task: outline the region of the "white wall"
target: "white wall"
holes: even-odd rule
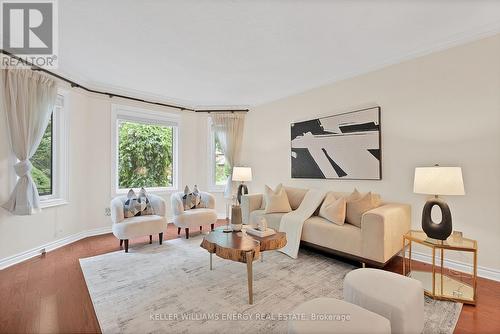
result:
[[[85,94],[80,91],[65,87],[70,92],[67,99],[69,118],[69,204],[45,209],[39,214],[28,216],[14,216],[0,208],[0,260],[60,239],[85,231],[110,226],[110,218],[104,214],[111,198],[111,107],[112,103],[163,111],[181,115],[179,179],[179,187],[183,190],[185,183],[192,187],[195,183],[202,189],[206,189],[208,176],[207,172],[207,116],[185,112],[179,112],[175,109],[157,107],[145,104],[134,103],[124,100]],[[13,187],[10,180],[13,174],[13,169],[11,165],[10,148],[4,115],[0,113],[0,203],[5,203]],[[225,213],[223,198],[217,193],[217,203],[218,211],[221,215]],[[162,194],[167,201],[170,208],[169,194]]]
[[[466,196],[446,198],[452,210],[454,230],[463,231],[465,237],[477,239],[479,243],[479,266],[500,270],[500,165],[500,34],[492,37],[429,55],[346,80],[254,108],[247,116],[244,145],[244,162],[253,168],[254,179],[249,186],[253,192],[262,192],[264,184],[275,185],[280,182],[291,185],[321,188],[342,191],[351,191],[355,186],[361,191],[373,191],[381,193],[385,200],[411,203],[413,210],[413,228],[420,228],[421,211],[426,197],[412,193],[414,167],[438,164],[463,167]],[[353,110],[370,105],[381,105],[383,181],[298,180],[290,178],[290,122],[314,118]]]

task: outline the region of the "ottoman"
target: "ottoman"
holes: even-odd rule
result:
[[[295,317],[288,322],[288,334],[311,333],[332,333],[361,334],[365,333],[376,334],[391,334],[390,322],[386,318],[355,305],[344,301],[332,298],[318,298],[306,302],[300,305],[290,313]]]
[[[424,291],[420,282],[416,280],[397,274],[383,270],[367,268],[350,271],[346,276],[344,282],[344,300],[376,313],[390,320],[392,333],[422,333],[424,325]]]

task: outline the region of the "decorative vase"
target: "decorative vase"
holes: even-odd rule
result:
[[[236,205],[234,205],[232,206],[231,215],[231,226],[233,231],[241,231],[242,227],[242,218],[241,207]]]
[[[264,232],[265,231],[267,230],[267,222],[265,218],[263,217],[262,217],[259,222],[258,227],[259,230]]]

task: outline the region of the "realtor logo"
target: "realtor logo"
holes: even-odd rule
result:
[[[23,1],[3,0],[1,3],[2,33],[2,49],[6,51],[30,61],[39,66],[54,67],[53,63],[57,58],[56,53],[57,49],[57,9],[55,0],[50,0],[40,1],[34,0],[27,2]]]

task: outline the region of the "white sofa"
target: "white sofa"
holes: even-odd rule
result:
[[[166,229],[167,225],[166,210],[166,203],[161,197],[149,194],[148,197],[154,212],[154,215],[137,216],[126,218],[124,216],[124,204],[127,200],[127,196],[119,196],[114,198],[111,202],[110,206],[111,210],[112,230],[113,234],[120,240],[120,248],[125,241],[125,252],[128,252],[129,239],[150,235],[150,243],[152,243],[152,235],[158,233],[159,237],[159,243],[162,244],[163,233]]]
[[[379,267],[383,266],[402,249],[402,236],[410,230],[411,220],[411,205],[396,203],[382,203],[382,205],[363,214],[360,228],[350,224],[337,225],[317,215],[319,208],[313,216],[306,220],[303,226],[300,244],[355,260],[364,263]],[[264,214],[265,205],[262,194],[247,194],[242,197],[242,214],[243,224],[257,224],[261,217],[265,217],[269,227],[279,231],[281,218],[285,213]],[[284,187],[288,197],[292,210],[296,210],[300,205],[307,189]],[[348,196],[348,193],[333,193],[337,196]]]
[[[215,208],[215,198],[212,194],[205,192],[200,192],[201,200],[207,208],[197,208],[188,210],[184,210],[182,198],[184,194],[183,192],[178,192],[171,195],[171,204],[174,215],[173,221],[178,228],[178,236],[183,227],[185,230],[186,239],[189,239],[189,229],[197,227],[201,230],[203,225],[204,226],[209,224],[212,231],[217,220],[217,214]]]

